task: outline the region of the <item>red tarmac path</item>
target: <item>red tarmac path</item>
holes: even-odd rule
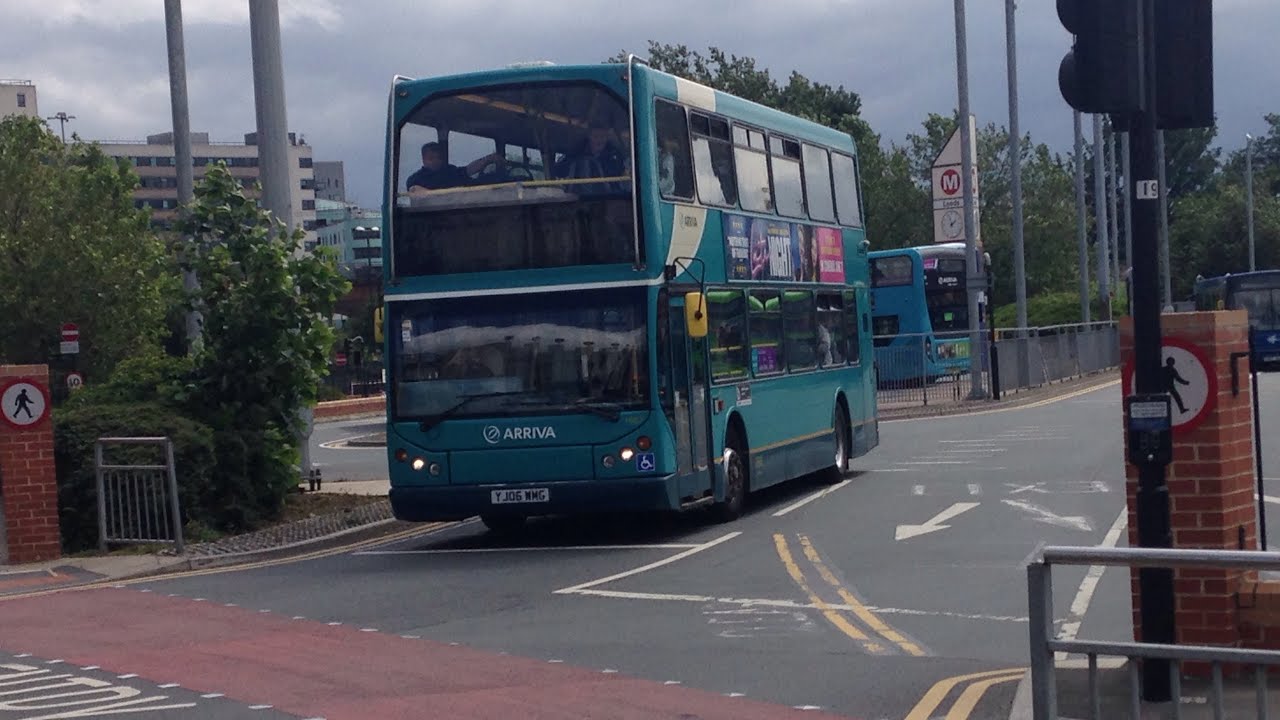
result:
[[[219,694],[248,703],[263,703],[304,718],[367,720],[441,718],[558,718],[678,719],[682,720],[829,719],[836,716],[569,666],[503,655],[310,620],[295,621],[276,614],[123,588],[103,588],[0,601],[0,649],[133,674],[157,683],[178,683],[189,690]]]

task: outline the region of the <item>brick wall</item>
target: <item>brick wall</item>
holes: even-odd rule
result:
[[[1256,483],[1253,454],[1252,402],[1246,357],[1237,361],[1240,374],[1239,395],[1232,395],[1230,354],[1247,350],[1247,316],[1241,311],[1163,314],[1161,331],[1166,340],[1175,338],[1195,345],[1209,360],[1217,387],[1211,402],[1217,403],[1197,427],[1174,435],[1174,463],[1166,470],[1174,548],[1235,549],[1257,549],[1257,504],[1254,498]],[[1175,571],[1176,634],[1178,643],[1238,646],[1242,644],[1238,591],[1246,583],[1256,581],[1256,573],[1214,569],[1182,569]],[[1137,466],[1126,464],[1130,546],[1138,546],[1138,526],[1135,501],[1138,475]],[[1131,317],[1121,320],[1121,355],[1126,368],[1133,359],[1133,332]],[[1130,571],[1135,640],[1141,640],[1138,570]]]
[[[53,444],[53,428],[46,408],[46,417],[40,423],[20,429],[0,423],[0,486],[7,528],[8,562],[14,564],[36,562],[58,558],[60,554],[60,536],[58,522],[57,488]],[[14,378],[24,378],[48,390],[49,375],[47,366],[0,366],[0,385]]]

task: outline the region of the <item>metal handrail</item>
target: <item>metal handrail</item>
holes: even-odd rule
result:
[[[1067,565],[1093,565],[1172,568],[1183,567],[1225,567],[1254,570],[1280,570],[1280,552],[1256,551],[1168,548],[1126,548],[1059,546],[1048,546],[1040,545],[1029,557],[1026,564]]]

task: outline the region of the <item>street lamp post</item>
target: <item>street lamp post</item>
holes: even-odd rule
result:
[[[73,115],[68,115],[65,111],[61,111],[56,114],[47,118],[50,120],[57,120],[60,122],[60,126],[62,141],[65,145],[66,142],[65,125],[68,121],[77,118]]]
[[[1249,268],[1251,272],[1256,270],[1255,239],[1254,229],[1253,184],[1252,153],[1253,139],[1251,134],[1246,134],[1246,206],[1249,262]]]

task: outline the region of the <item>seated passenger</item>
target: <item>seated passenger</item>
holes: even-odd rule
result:
[[[446,163],[440,143],[430,142],[423,145],[421,151],[423,167],[411,174],[406,181],[406,189],[412,191],[416,188],[427,190],[432,190],[459,186],[469,184],[471,175],[478,172],[491,163],[500,163],[504,160],[500,152],[495,152],[475,160],[467,165],[465,169]]]
[[[626,158],[611,139],[612,132],[608,127],[594,126],[585,142],[576,153],[567,157],[554,167],[554,176],[563,179],[573,179],[598,177],[607,178],[623,177],[628,175]],[[626,188],[620,181],[603,185],[591,184],[585,187],[573,188],[579,191],[621,191]]]

